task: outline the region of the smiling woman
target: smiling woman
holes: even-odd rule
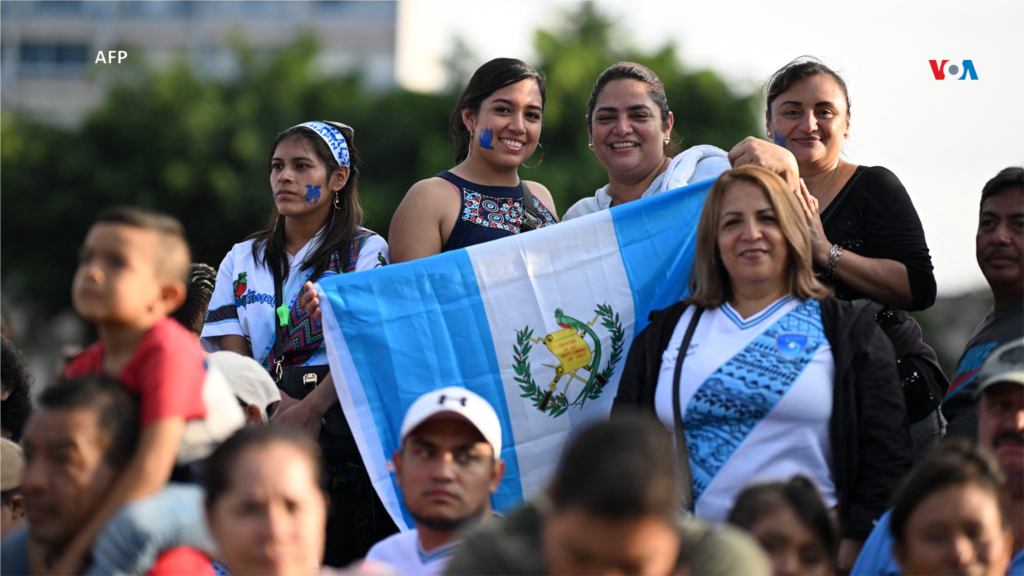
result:
[[[534,166],[525,166],[539,145],[546,92],[543,75],[519,60],[501,58],[488,61],[475,72],[451,117],[450,126],[457,166],[416,184],[410,189],[393,216],[389,234],[392,262],[404,262],[556,224],[555,207],[549,191],[539,183],[519,180],[518,166],[532,168],[543,159],[543,148]]]
[[[739,144],[729,153],[736,166],[751,164],[763,166],[786,176],[793,191],[801,201],[810,228],[813,261],[822,281],[834,288],[837,297],[848,301],[867,297],[885,306],[877,321],[895,346],[912,435],[914,461],[922,458],[941,438],[946,424],[939,406],[949,385],[932,348],[924,342],[921,328],[907,312],[927,309],[935,302],[936,288],[931,259],[921,222],[907,190],[892,172],[881,166],[858,166],[841,157],[842,147],[851,134],[851,99],[844,78],[817,60],[805,57],[795,60],[778,70],[767,83],[766,122],[767,135],[772,142],[750,137]]]
[[[690,472],[692,497],[687,500],[698,516],[724,520],[736,497],[752,480],[784,480],[799,472],[818,486],[828,507],[837,509],[844,530],[839,552],[848,547],[855,552],[887,505],[886,499],[909,464],[910,445],[893,348],[873,319],[880,306],[865,300],[850,303],[838,299],[813,275],[810,236],[800,203],[780,176],[760,167],[747,166],[722,173],[710,190],[699,224],[689,299],[651,314],[650,323],[633,341],[613,407],[613,416],[638,406],[654,413],[676,436],[682,470]]]
[[[275,205],[266,228],[235,245],[221,264],[201,337],[207,350],[228,350],[257,359],[268,371],[282,391],[282,401],[272,422],[300,428],[319,441],[332,493],[325,564],[341,566],[363,555],[376,540],[397,530],[371,488],[349,426],[340,408],[328,364],[321,323],[300,306],[301,296],[309,283],[331,275],[362,271],[387,264],[388,246],[380,236],[360,226],[363,215],[358,196],[359,170],[352,127],[332,122],[308,122],[281,132],[270,145],[268,156],[269,180]],[[360,525],[359,518],[371,519]]]
[[[674,117],[668,106],[663,84],[655,73],[642,65],[622,61],[605,70],[595,82],[588,105],[587,126],[591,148],[608,173],[609,184],[597,190],[594,197],[580,200],[565,213],[564,220],[571,219],[716,176],[730,167],[725,151],[705,144],[694,146],[681,153],[672,140]]]

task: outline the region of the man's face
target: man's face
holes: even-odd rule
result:
[[[24,448],[26,461],[22,489],[31,538],[50,549],[61,547],[87,520],[114,481],[117,473],[103,460],[111,439],[99,427],[97,413],[91,409],[53,410],[43,408],[34,413],[27,424],[24,433]]]
[[[978,439],[980,444],[993,450],[1000,466],[1007,478],[1007,485],[1013,498],[1024,498],[1024,386],[1010,382],[991,385],[982,392],[978,404]]]
[[[402,489],[405,504],[417,525],[440,531],[452,530],[482,518],[490,511],[490,497],[497,489],[505,470],[504,461],[496,461],[492,448],[476,427],[463,419],[442,414],[426,421],[407,435],[401,450],[395,452],[394,461],[397,479]]]
[[[680,539],[676,529],[660,517],[651,516],[630,520],[615,521],[596,516],[579,507],[551,511],[545,522],[542,537],[543,551],[548,574],[566,575],[639,574],[650,575],[668,575],[675,569],[680,551]]]
[[[976,255],[978,263],[990,286],[1011,288],[1015,287],[1018,293],[1024,293],[1024,189],[1017,187],[1004,189],[988,198],[982,206],[976,240]]]

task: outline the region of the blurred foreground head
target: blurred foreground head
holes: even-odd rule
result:
[[[568,448],[563,457],[550,490],[553,505],[543,530],[543,552],[549,574],[669,574],[677,567],[680,551],[680,537],[676,525],[680,493],[671,438],[663,426],[651,419],[636,416],[598,423],[584,431]]]
[[[1010,562],[1013,540],[1002,475],[996,462],[989,452],[962,440],[947,440],[912,471],[898,491],[890,522],[890,528],[894,539],[893,554],[906,576],[946,574],[1004,575]]]
[[[38,400],[38,406],[26,425],[23,441],[26,461],[21,488],[24,498],[31,540],[53,553],[59,553],[69,540],[93,514],[97,505],[103,501],[134,452],[138,434],[138,402],[117,379],[103,375],[94,375],[60,382],[43,391]]]
[[[299,432],[274,426],[243,428],[216,449],[207,461],[205,484],[207,517],[210,530],[231,573],[237,575],[314,575],[323,555],[326,521],[326,501],[318,482],[320,471],[317,446]]]
[[[826,575],[836,573],[835,565],[839,544],[836,528],[818,491],[810,480],[802,476],[797,476],[786,482],[769,482],[747,487],[738,497],[727,521],[748,531],[761,545],[772,561],[773,574],[777,576],[801,574],[806,575]]]
[[[133,207],[122,206],[104,210],[89,230],[83,243],[72,288],[72,299],[76,312],[87,321],[101,325],[128,326],[147,329],[179,308],[184,301],[189,271],[190,253],[181,223],[169,215]]]
[[[24,455],[22,449],[15,443],[3,437],[0,441],[0,540],[24,523],[24,498],[21,493],[20,487],[24,469]]]

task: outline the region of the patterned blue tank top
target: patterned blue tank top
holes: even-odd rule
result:
[[[519,233],[523,218],[522,202],[524,197],[519,186],[488,186],[476,184],[463,179],[445,170],[437,176],[450,182],[459,188],[462,199],[461,212],[442,250],[444,252],[490,241]],[[552,225],[557,222],[548,209],[534,196],[534,201],[538,216],[542,222],[541,228]]]

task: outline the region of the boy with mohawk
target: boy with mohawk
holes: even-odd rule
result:
[[[171,475],[187,421],[206,417],[202,393],[205,371],[202,351],[194,336],[168,316],[184,302],[190,254],[181,223],[169,216],[134,208],[114,208],[101,213],[86,235],[71,293],[76,313],[96,326],[100,339],[71,362],[64,374],[69,378],[100,372],[118,377],[140,400],[140,435],[135,453],[116,484],[90,521],[79,531],[60,558],[33,558],[34,571],[68,574],[80,572],[95,537],[114,513],[126,504],[154,495],[166,484]]]

